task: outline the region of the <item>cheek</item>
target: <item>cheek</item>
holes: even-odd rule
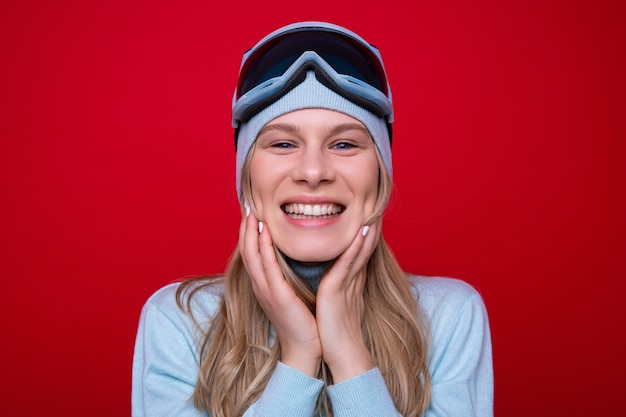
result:
[[[354,220],[359,222],[363,221],[373,214],[378,197],[378,177],[377,173],[374,175],[368,173],[360,176],[352,176],[352,190],[354,197],[354,203],[356,203],[356,207],[355,214],[359,213],[360,219],[355,218]]]
[[[275,167],[272,169],[272,163],[269,163],[262,158],[254,158],[250,166],[250,174],[251,192],[253,200],[253,203],[256,208],[257,215],[260,219],[264,219],[264,209],[272,204],[274,193],[277,189],[280,177],[280,173],[277,173]]]
[[[266,181],[263,175],[264,169],[262,161],[257,160],[259,159],[254,157],[250,165],[250,185],[251,189],[252,203],[260,217],[263,205],[264,185]]]
[[[263,218],[263,209],[267,193],[266,192],[262,181],[255,181],[253,178],[251,181],[251,192],[252,196],[253,204],[256,209],[256,213],[258,218]]]
[[[360,179],[360,189],[363,196],[363,199],[368,209],[373,209],[378,195],[379,181],[378,168],[377,164],[371,167],[367,175],[363,175]]]
[[[378,195],[378,183],[377,178],[374,186],[369,187],[365,198],[364,205],[366,212],[368,216],[372,214],[375,208]]]

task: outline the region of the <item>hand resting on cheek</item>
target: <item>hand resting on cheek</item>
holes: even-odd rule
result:
[[[281,347],[281,361],[310,376],[317,376],[322,360],[327,364],[336,383],[362,373],[374,367],[373,359],[363,340],[361,326],[365,306],[363,296],[368,261],[380,238],[380,220],[360,229],[347,250],[337,259],[321,280],[316,299],[316,315],[314,316],[285,279],[277,261],[269,228],[246,209],[246,214],[240,223],[239,248],[245,266],[249,273],[255,295],[274,327]]]

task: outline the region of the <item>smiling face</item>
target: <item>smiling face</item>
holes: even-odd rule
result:
[[[373,213],[377,200],[379,168],[376,146],[364,125],[356,119],[339,112],[323,109],[302,109],[282,115],[265,125],[257,137],[250,161],[250,181],[253,199],[259,218],[265,222],[277,247],[290,258],[305,262],[327,261],[335,258],[345,251],[357,234],[360,228]]]

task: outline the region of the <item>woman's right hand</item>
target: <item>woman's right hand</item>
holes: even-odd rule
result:
[[[294,368],[312,377],[316,377],[321,363],[322,351],[318,330],[315,318],[304,303],[296,294],[292,287],[287,283],[277,262],[270,233],[267,227],[261,222],[247,209],[244,213],[240,227],[239,238],[239,250],[251,280],[253,291],[261,306],[267,315],[274,328],[281,347],[281,362]]]

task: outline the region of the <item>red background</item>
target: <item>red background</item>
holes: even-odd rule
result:
[[[269,31],[296,20],[319,19],[346,25],[380,47],[388,67],[396,106],[394,157],[397,193],[386,217],[385,234],[406,271],[463,278],[482,292],[491,316],[495,363],[497,416],[624,416],[625,315],[621,305],[626,270],[624,150],[626,104],[625,11],[624,2],[536,1],[421,2],[323,1],[308,3],[250,1],[216,4],[206,1],[3,1],[0,7],[0,184],[2,381],[0,405],[2,415],[129,416],[132,349],[140,307],[158,287],[186,275],[222,271],[235,243],[239,214],[234,188],[234,151],[229,115],[232,92],[242,52]]]

